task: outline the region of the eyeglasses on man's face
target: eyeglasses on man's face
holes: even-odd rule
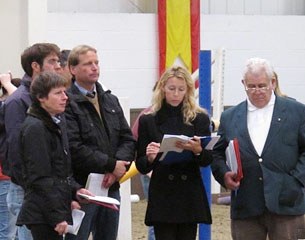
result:
[[[257,91],[264,93],[268,91],[270,88],[269,86],[245,86],[245,90],[249,93],[255,93]]]

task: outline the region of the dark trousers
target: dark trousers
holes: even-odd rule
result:
[[[197,228],[197,224],[179,224],[161,223],[163,224],[158,224],[154,225],[155,239],[158,240],[195,240],[196,238]]]
[[[63,236],[58,234],[50,225],[42,224],[34,224],[27,227],[30,228],[33,239],[34,240],[63,240]]]
[[[245,240],[243,239],[252,240],[266,240],[268,235],[268,240],[296,240],[305,238],[305,230],[304,215],[296,216],[279,215],[267,212],[261,216],[238,220],[231,220],[231,228],[232,236],[233,240]]]

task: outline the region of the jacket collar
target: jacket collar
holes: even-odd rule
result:
[[[56,124],[49,113],[44,109],[36,103],[33,103],[27,111],[28,115],[35,117],[41,120],[46,126],[49,130],[56,132],[61,128],[58,127],[60,126]]]
[[[28,88],[30,88],[31,82],[32,82],[32,78],[26,74],[25,73],[21,80],[21,85],[23,85]]]

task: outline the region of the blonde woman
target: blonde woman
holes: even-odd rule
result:
[[[196,237],[197,227],[197,223],[202,223],[211,224],[211,216],[206,193],[201,178],[200,171],[200,167],[209,165],[212,160],[211,153],[201,147],[200,138],[196,136],[203,136],[210,135],[210,120],[205,110],[201,108],[195,103],[194,92],[194,84],[189,72],[181,67],[172,67],[164,73],[158,83],[154,92],[151,112],[142,116],[139,121],[138,154],[136,165],[141,174],[145,174],[153,170],[149,188],[148,203],[145,220],[146,225],[154,227],[156,240],[194,240]],[[164,134],[182,134],[193,138],[186,143],[176,142],[176,146],[185,150],[189,150],[192,155],[191,159],[187,159],[173,163],[167,164],[159,160],[159,153],[160,143]]]

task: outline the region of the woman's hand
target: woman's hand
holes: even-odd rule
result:
[[[151,143],[147,145],[146,150],[146,155],[148,159],[149,162],[152,163],[156,157],[159,151],[160,147],[160,143],[152,142]]]
[[[85,194],[90,196],[94,196],[94,194],[87,190],[88,189],[82,188],[78,190],[77,189],[76,195],[76,199],[81,203],[89,203],[88,200],[85,199],[78,195],[78,193],[80,193]]]
[[[68,223],[65,221],[58,223],[54,229],[57,233],[58,232],[59,235],[63,235],[63,234],[67,233],[67,231]]]
[[[199,155],[202,151],[201,142],[200,138],[196,136],[193,137],[193,138],[186,142],[178,141],[176,143],[176,147],[186,150],[192,151],[195,155]]]
[[[81,208],[80,204],[76,201],[72,201],[71,204],[71,210],[76,209],[81,209]]]

